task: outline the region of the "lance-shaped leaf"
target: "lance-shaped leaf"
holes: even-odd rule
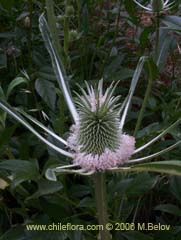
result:
[[[8,104],[2,100],[0,98],[0,108],[4,110],[6,112],[23,125],[28,129],[37,137],[43,142],[51,148],[60,153],[61,154],[66,155],[64,156],[71,157],[72,159],[72,154],[56,146],[50,142],[45,138],[40,135],[24,118],[14,109]]]
[[[177,160],[173,160],[171,161],[165,161],[153,162],[142,164],[136,165],[132,167],[131,166],[132,171],[145,171],[156,172],[169,174],[174,175],[181,175],[181,161]]]
[[[124,103],[125,104],[125,108],[123,112],[122,118],[121,119],[120,128],[122,129],[124,125],[127,114],[130,104],[131,100],[133,95],[139,78],[143,68],[145,61],[149,58],[145,57],[141,57],[138,63],[132,79],[129,91],[127,98],[127,100],[126,104]]]
[[[7,160],[0,162],[0,167],[1,171],[2,169],[10,171],[13,173],[13,179],[12,186],[13,188],[20,184],[21,183],[28,180],[34,180],[38,178],[39,177],[39,173],[37,165],[35,161],[16,160],[15,160]]]
[[[13,80],[11,82],[8,87],[6,95],[7,100],[9,97],[9,96],[15,87],[23,83],[26,83],[27,85],[28,82],[26,78],[20,77],[18,77]]]
[[[177,16],[166,16],[162,18],[162,21],[166,24],[168,29],[177,31],[181,31],[181,17]]]
[[[44,41],[47,49],[50,55],[55,73],[56,74],[59,85],[62,90],[66,101],[73,118],[75,122],[77,122],[79,118],[78,114],[74,105],[73,101],[71,97],[70,91],[68,91],[68,87],[66,83],[64,74],[62,66],[61,60],[54,45],[50,30],[46,20],[43,14],[42,14],[39,19],[39,27]]]
[[[177,160],[171,160],[169,161],[163,161],[146,163],[142,164],[138,164],[130,167],[122,167],[118,168],[110,169],[110,171],[115,172],[145,172],[143,171],[150,172],[156,172],[160,173],[173,175],[177,175],[181,176],[181,161]]]

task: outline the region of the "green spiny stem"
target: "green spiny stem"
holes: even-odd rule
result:
[[[95,179],[95,195],[97,208],[98,218],[99,225],[101,225],[103,226],[103,230],[100,231],[100,240],[109,240],[111,239],[111,235],[109,231],[107,230],[106,229],[106,225],[108,222],[107,204],[106,193],[106,186],[105,177],[105,173],[97,172],[94,177]]]

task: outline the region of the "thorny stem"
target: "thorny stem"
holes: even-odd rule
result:
[[[109,240],[111,239],[111,235],[109,231],[107,230],[106,229],[106,225],[108,222],[107,204],[106,193],[106,186],[105,177],[105,173],[104,173],[99,172],[95,174],[95,195],[97,208],[98,218],[99,225],[101,225],[103,226],[103,230],[100,231],[100,236],[99,240]]]

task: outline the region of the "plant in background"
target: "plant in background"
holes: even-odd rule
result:
[[[159,73],[162,71],[161,67],[163,59],[161,61],[162,55],[165,51],[166,52],[164,48],[165,48],[166,44],[165,40],[162,39],[162,35],[165,30],[165,26],[162,26],[164,22],[164,17],[162,22],[162,15],[164,16],[166,12],[167,11],[172,9],[178,5],[180,1],[173,1],[165,0],[167,1],[159,0],[151,0],[148,6],[146,7],[138,1],[137,0],[133,0],[134,2],[146,12],[151,14],[156,17],[154,17],[155,27],[155,31],[153,37],[154,41],[153,42],[153,46],[152,53],[149,54],[152,56],[155,63],[157,69]],[[143,103],[140,110],[135,129],[134,134],[134,136],[136,136],[140,127],[146,107],[148,103],[148,100],[151,94],[152,88],[153,90],[154,83],[158,76],[152,76],[153,71],[152,72],[152,69],[148,75],[148,83],[146,89],[144,98]]]
[[[0,101],[0,108],[2,109],[26,127],[43,142],[59,153],[71,159],[72,162],[68,165],[47,169],[46,176],[49,180],[56,180],[56,173],[70,173],[84,175],[93,175],[95,179],[95,192],[97,205],[99,224],[105,225],[108,221],[106,198],[106,193],[105,176],[106,172],[110,172],[153,171],[172,174],[181,175],[181,165],[180,161],[166,161],[154,162],[139,164],[145,161],[152,159],[180,145],[180,140],[174,144],[158,152],[145,157],[129,159],[134,155],[147,148],[174,127],[180,123],[180,119],[174,123],[153,139],[139,148],[135,149],[135,141],[134,137],[125,134],[123,128],[134,91],[140,75],[145,64],[149,67],[151,74],[152,66],[152,61],[147,57],[142,57],[139,61],[132,79],[129,92],[122,104],[118,103],[120,96],[115,97],[114,92],[118,84],[113,83],[103,92],[103,80],[100,80],[97,86],[93,87],[87,84],[87,91],[80,87],[82,96],[76,93],[77,97],[75,101],[73,101],[65,80],[65,72],[62,66],[62,63],[55,45],[55,42],[47,23],[43,15],[41,15],[39,20],[41,32],[47,48],[49,52],[57,79],[74,122],[67,141],[43,125],[37,120],[21,110],[13,108],[1,98]],[[65,146],[65,148],[61,148],[51,142],[32,127],[30,121]],[[105,229],[100,232],[101,239],[107,240],[111,238],[110,233]]]

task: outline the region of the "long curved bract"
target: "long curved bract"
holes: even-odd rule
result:
[[[21,113],[23,115],[28,119],[38,126],[39,127],[49,134],[57,140],[67,146],[67,142],[62,138],[60,137],[52,131],[46,127],[40,122],[36,119],[31,116],[25,112],[21,110],[18,109],[17,111]]]
[[[132,98],[137,84],[139,78],[143,68],[145,61],[149,58],[147,57],[142,57],[140,58],[135,71],[131,81],[131,83],[128,95],[126,99],[127,99],[127,101],[125,104],[124,102],[125,106],[121,119],[120,124],[120,128],[123,129],[126,118],[128,111],[131,101]]]
[[[44,16],[44,14],[42,14],[39,19],[39,27],[44,41],[47,49],[50,55],[52,62],[54,70],[56,74],[59,85],[62,90],[64,96],[70,111],[75,122],[77,122],[79,118],[77,111],[75,107],[69,91],[68,92],[68,87],[64,78],[64,75],[62,69],[62,64],[60,58],[54,45],[51,37],[51,33],[48,25],[46,20]]]
[[[43,142],[51,148],[57,152],[65,156],[72,158],[72,154],[56,146],[50,142],[45,138],[38,133],[22,116],[14,109],[8,104],[2,100],[0,98],[0,108],[6,112],[23,125],[29,130],[37,137]]]
[[[151,140],[147,143],[140,147],[135,150],[133,154],[135,154],[143,150],[155,142],[167,133],[173,128],[178,125],[181,121],[181,119],[179,119],[175,122],[161,133],[157,136]]]

